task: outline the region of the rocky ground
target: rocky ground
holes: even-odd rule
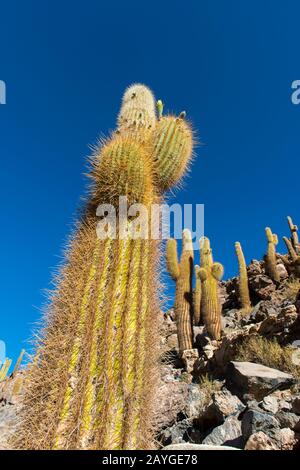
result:
[[[221,447],[224,451],[231,448],[253,450],[287,450],[300,448],[300,347],[300,283],[287,275],[284,266],[278,262],[282,280],[276,284],[264,273],[263,263],[253,260],[248,268],[250,292],[253,307],[247,311],[241,310],[238,303],[236,278],[220,283],[220,294],[223,306],[223,336],[219,342],[210,339],[203,326],[194,326],[194,349],[185,352],[183,358],[179,358],[176,325],[173,309],[163,315],[161,330],[162,355],[160,368],[161,384],[157,404],[156,426],[158,447],[170,449],[208,449]],[[8,435],[14,432],[17,413],[22,401],[21,387],[25,372],[21,371],[0,384],[0,448],[5,449]]]
[[[212,341],[201,326],[194,327],[195,349],[187,351],[181,360],[179,359],[175,319],[173,309],[165,313],[162,328],[162,340],[164,351],[161,368],[161,384],[157,422],[159,430],[157,436],[159,446],[171,449],[196,449],[205,446],[230,446],[238,449],[257,450],[290,450],[300,447],[300,361],[299,357],[300,335],[300,307],[299,280],[290,279],[282,264],[277,265],[281,273],[281,281],[276,284],[264,273],[263,263],[253,260],[248,268],[249,282],[253,307],[246,312],[239,308],[237,296],[237,278],[220,283],[220,293],[223,303],[223,336],[221,341]]]

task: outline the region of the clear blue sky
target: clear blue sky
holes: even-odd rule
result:
[[[14,359],[30,334],[44,300],[43,289],[49,287],[50,275],[60,259],[60,253],[85,187],[84,166],[89,144],[94,143],[99,135],[113,129],[122,93],[125,87],[134,82],[144,82],[165,102],[167,109],[178,112],[186,110],[203,143],[184,190],[176,194],[176,202],[205,203],[206,233],[211,239],[216,259],[224,264],[227,278],[237,272],[233,242],[240,240],[248,260],[262,257],[265,247],[264,227],[268,225],[281,236],[287,232],[285,217],[290,214],[300,223],[299,203],[300,107],[291,104],[291,81],[300,79],[299,36],[300,5],[298,0],[275,1],[269,0],[183,0],[67,1],[14,0],[1,3],[0,18],[0,78],[7,84],[7,105],[0,105],[1,277],[1,317],[0,338],[6,342],[8,355]]]

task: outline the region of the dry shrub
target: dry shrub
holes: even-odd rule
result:
[[[292,362],[292,353],[296,350],[290,346],[282,347],[275,339],[269,340],[263,337],[254,335],[249,337],[248,341],[245,341],[239,346],[235,360],[246,361],[259,363],[263,365],[283,371],[291,374],[296,378],[300,380],[300,366],[298,366]]]

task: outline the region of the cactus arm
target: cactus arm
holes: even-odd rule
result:
[[[296,252],[291,241],[286,237],[284,235],[283,239],[288,250],[290,256],[293,261],[295,261],[297,258],[298,257]]]
[[[220,281],[222,278],[224,273],[224,269],[222,264],[218,263],[214,262],[211,269],[212,276],[218,281]]]
[[[239,298],[241,305],[241,307],[246,309],[250,307],[251,305],[249,292],[248,279],[247,268],[244,255],[242,249],[240,242],[235,242],[235,249],[238,261],[239,267],[239,285],[238,289],[239,291]]]
[[[287,218],[291,234],[291,242],[293,247],[296,252],[297,255],[300,254],[300,248],[298,234],[298,228],[293,222],[291,217],[289,215]]]
[[[178,260],[177,249],[177,241],[174,239],[169,239],[167,242],[166,251],[167,269],[172,279],[175,281],[177,280],[180,274],[180,269]]]
[[[192,158],[193,140],[193,136],[191,128],[185,121],[172,116],[164,116],[157,122],[154,135],[153,144],[153,159],[155,162],[156,181],[161,191],[167,190],[172,186],[178,184],[183,176]]]
[[[23,359],[24,353],[25,355],[25,351],[26,350],[22,349],[20,354],[16,363],[13,371],[13,375],[15,375],[19,369],[21,363]]]
[[[13,361],[7,358],[6,358],[1,368],[0,373],[0,382],[5,380],[5,378],[6,378],[12,362]]]

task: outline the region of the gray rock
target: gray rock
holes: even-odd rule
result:
[[[202,444],[209,445],[228,445],[239,448],[242,447],[243,442],[242,435],[241,426],[241,422],[237,418],[233,416],[229,416],[224,422],[223,424],[215,428],[202,442]]]
[[[280,428],[279,422],[272,414],[265,412],[259,411],[252,409],[248,409],[244,414],[242,418],[241,428],[244,440],[247,441],[251,435],[261,431],[271,437],[274,433],[275,430]]]
[[[260,404],[261,408],[266,411],[271,413],[276,414],[279,409],[279,405],[278,400],[275,396],[265,396]]]
[[[216,450],[241,450],[239,449],[234,447],[228,446],[219,446],[209,445],[197,444],[187,443],[184,443],[180,444],[175,444],[169,445],[163,448],[163,450],[185,450],[196,451],[211,450],[215,451]]]
[[[287,428],[294,429],[294,428],[297,424],[299,420],[299,416],[298,416],[294,413],[287,412],[282,410],[281,410],[277,412],[275,416],[278,421],[279,421],[281,429],[282,428]]]
[[[163,445],[170,444],[176,444],[184,442],[186,442],[187,438],[188,438],[189,432],[192,428],[192,420],[189,419],[185,419],[168,428],[163,430],[161,433],[160,439]]]
[[[182,413],[185,408],[187,400],[188,394],[188,385],[183,382],[174,381],[172,382],[162,383],[158,391],[157,400],[157,404],[155,416],[155,426],[158,431],[168,426],[172,426],[177,420],[178,413]]]
[[[200,389],[199,384],[188,384],[186,405],[184,409],[185,414],[188,418],[192,418],[194,419],[198,418],[200,414],[205,406],[207,401],[207,397],[205,391]]]
[[[270,368],[256,363],[231,361],[227,367],[226,380],[226,385],[229,390],[240,397],[254,398],[259,401],[263,399],[263,397],[277,389],[285,389],[296,383],[296,381],[292,375],[280,371],[276,369]]]
[[[237,415],[246,408],[245,406],[237,396],[231,394],[227,389],[223,389],[222,391],[214,392],[212,396],[212,403],[208,407],[206,411],[206,415],[210,417],[211,421],[215,421],[217,425],[224,422],[227,417],[231,415]]]

